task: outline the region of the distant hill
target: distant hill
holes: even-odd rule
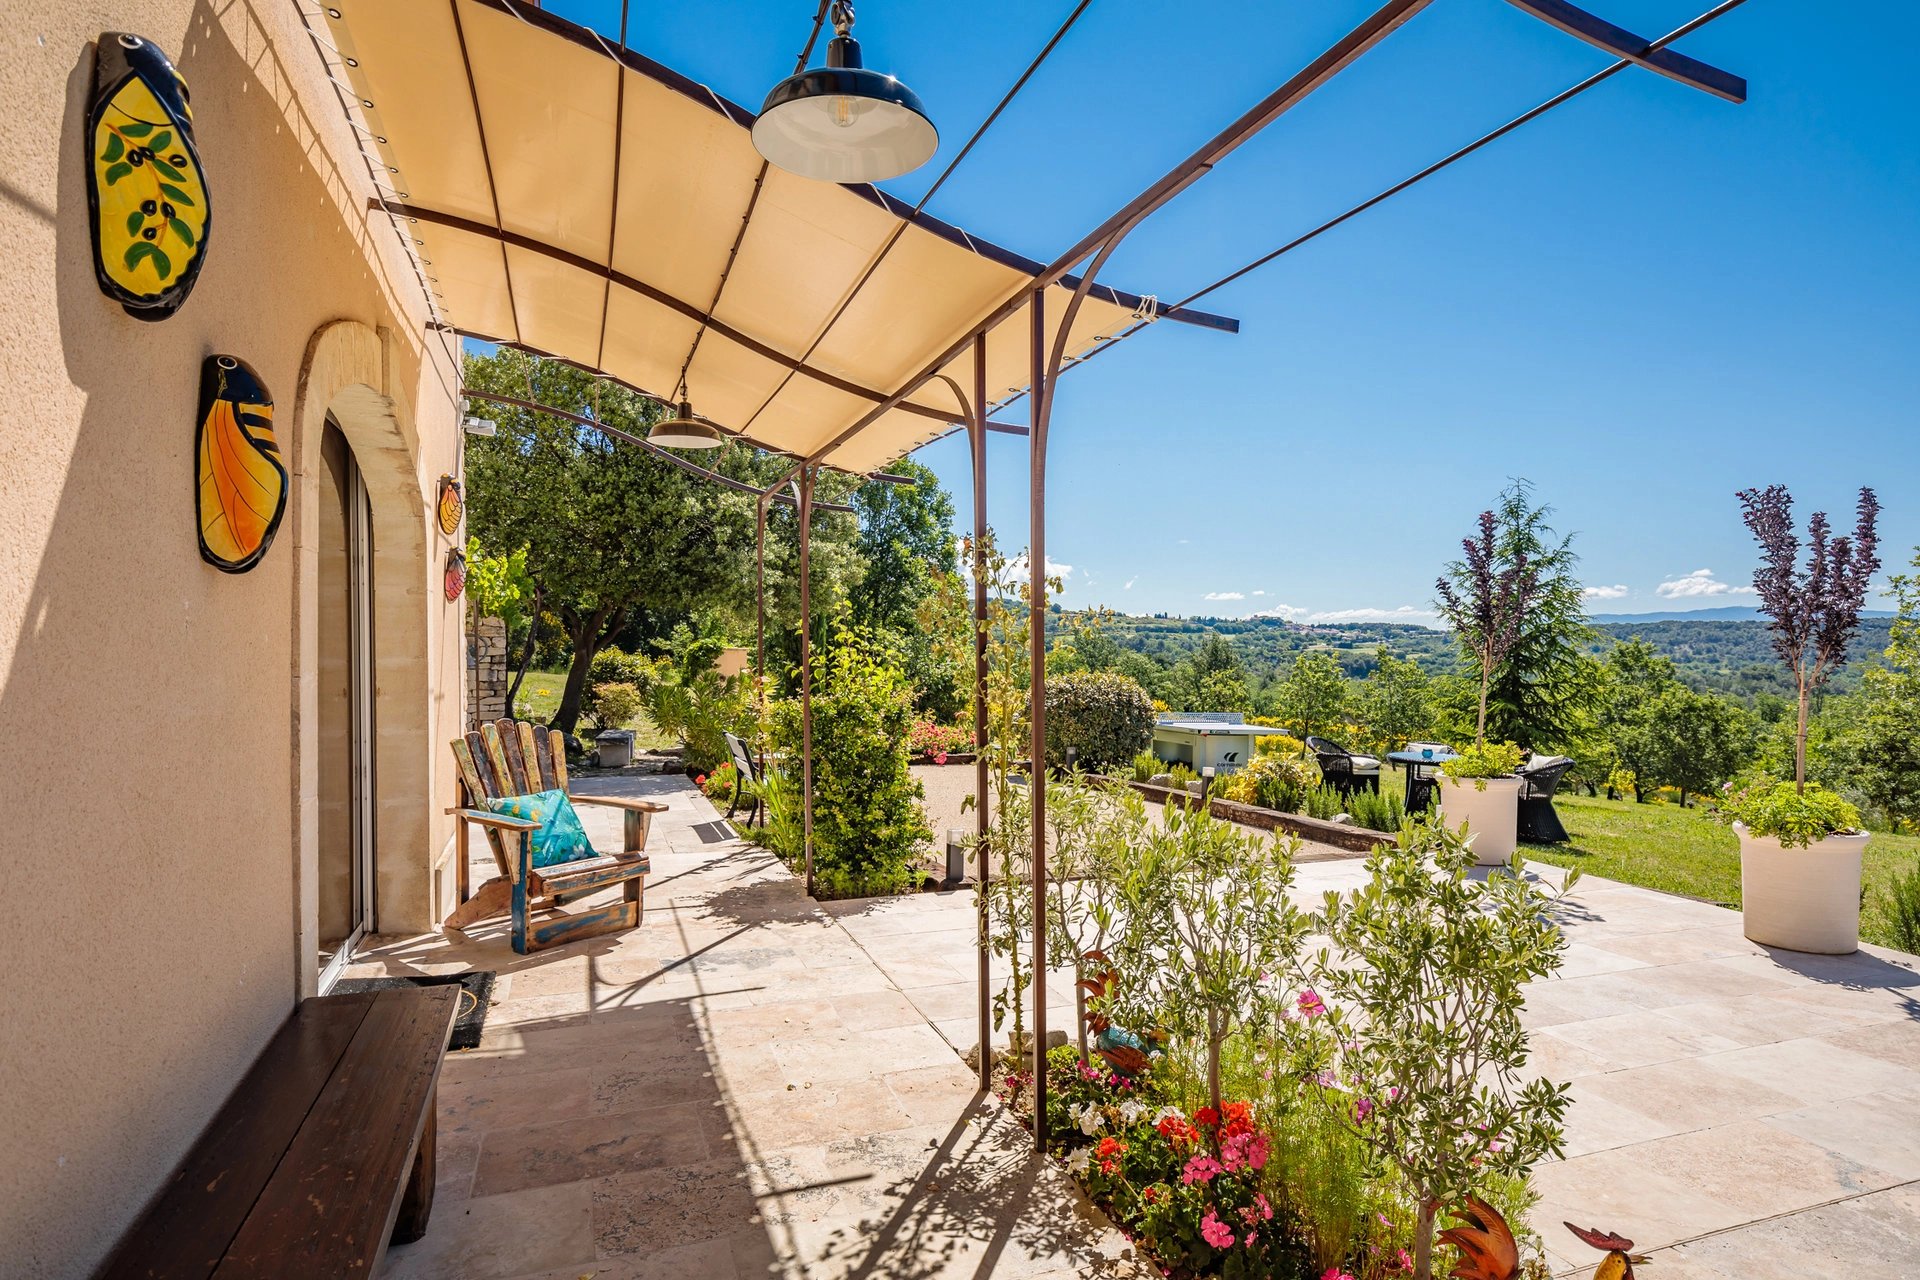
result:
[[[1633,614],[1590,614],[1590,620],[1596,624],[1609,624],[1632,625],[1658,621],[1698,621],[1765,620],[1759,610],[1751,606],[1723,606],[1692,610],[1682,610]],[[1890,610],[1865,610],[1862,614],[1863,618],[1885,618],[1894,616]]]
[[[1415,625],[1389,623],[1299,624],[1271,618],[1181,618],[1122,615],[1111,620],[1106,629],[1116,642],[1172,666],[1196,648],[1210,630],[1229,638],[1242,664],[1258,680],[1264,680],[1307,649],[1329,652],[1349,675],[1361,679],[1373,669],[1379,645],[1434,672],[1456,669],[1460,658],[1451,633]],[[1641,637],[1674,662],[1682,679],[1695,688],[1749,697],[1760,692],[1791,695],[1791,683],[1774,655],[1766,623],[1749,607],[1729,607],[1670,614],[1600,615],[1594,618],[1596,638],[1590,650],[1598,656],[1623,639]],[[1835,677],[1831,689],[1845,693],[1858,685],[1861,670],[1887,647],[1892,614],[1879,611],[1864,618],[1852,650],[1853,662]],[[1060,615],[1052,615],[1050,629],[1058,628]]]

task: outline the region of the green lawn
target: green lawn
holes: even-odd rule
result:
[[[1573,840],[1565,846],[1524,846],[1528,858],[1646,887],[1700,898],[1737,908],[1740,904],[1740,865],[1737,840],[1732,831],[1712,820],[1704,808],[1682,809],[1673,804],[1647,804],[1563,795],[1554,802]],[[1860,930],[1865,941],[1894,946],[1881,898],[1893,870],[1912,866],[1920,856],[1920,837],[1874,833],[1863,861],[1866,893]]]
[[[515,703],[515,713],[521,719],[541,724],[549,721],[557,709],[566,679],[565,672],[545,672],[531,671],[525,676]],[[637,751],[679,746],[679,740],[658,732],[644,713],[624,727],[635,730],[635,747]]]

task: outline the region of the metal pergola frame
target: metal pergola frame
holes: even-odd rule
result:
[[[1329,48],[1047,264],[891,393],[852,388],[875,403],[862,417],[802,459],[765,490],[719,474],[592,418],[519,399],[467,390],[468,396],[555,414],[649,449],[684,469],[756,497],[757,681],[765,698],[765,543],[767,508],[774,500],[795,506],[799,516],[801,765],[804,864],[807,891],[814,891],[810,535],[813,513],[853,509],[815,499],[815,484],[831,453],[896,406],[934,417],[945,413],[909,399],[936,377],[951,390],[969,440],[973,488],[973,614],[975,653],[976,832],[983,842],[987,831],[986,584],[986,436],[990,431],[1027,435],[1029,445],[1030,731],[1033,819],[1031,862],[1035,924],[1031,942],[1034,1016],[1031,1038],[1036,1144],[1046,1147],[1046,929],[1045,753],[1046,463],[1054,396],[1074,318],[1112,254],[1132,231],[1238,148],[1399,29],[1433,0],[1388,0]],[[1673,42],[1740,6],[1745,0],[1726,0],[1662,38],[1643,39],[1561,0],[1509,0],[1515,7],[1615,56],[1617,62],[1461,149],[1175,304],[1179,309],[1391,197],[1633,65],[1733,102],[1745,101],[1745,80],[1668,49]],[[1026,427],[990,419],[986,386],[987,344],[993,331],[1024,307],[1029,308],[1031,380],[1024,393],[1030,413]],[[991,1089],[991,985],[986,894],[991,868],[983,851],[979,865],[978,961],[979,1085]],[[1084,0],[910,214],[910,222],[1086,7]],[[1047,342],[1043,295],[1056,282],[1073,288],[1053,340]],[[973,370],[971,394],[941,370],[971,350]],[[796,360],[774,353],[795,375],[827,377],[804,363],[811,351]],[[380,207],[397,216],[426,216],[387,200]],[[1080,359],[1110,347],[1138,326],[1103,341]],[[711,306],[697,314],[703,327],[713,323]]]

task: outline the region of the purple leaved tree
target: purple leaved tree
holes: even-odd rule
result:
[[[1523,550],[1505,558],[1500,555],[1497,520],[1494,511],[1484,511],[1479,518],[1479,537],[1462,540],[1464,559],[1451,563],[1436,584],[1440,612],[1479,665],[1480,675],[1476,746],[1484,745],[1488,695],[1492,676],[1519,637],[1521,624],[1540,592],[1539,568]]]
[[[1763,612],[1769,617],[1775,650],[1794,676],[1799,700],[1794,766],[1796,788],[1804,793],[1810,697],[1846,659],[1849,644],[1856,633],[1872,575],[1879,569],[1876,523],[1880,505],[1871,488],[1860,489],[1854,535],[1831,536],[1827,514],[1818,511],[1808,521],[1807,565],[1800,565],[1800,542],[1792,523],[1792,498],[1784,484],[1738,491],[1745,523],[1760,545],[1762,560],[1752,579]]]

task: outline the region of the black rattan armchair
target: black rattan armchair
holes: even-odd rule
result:
[[[1571,757],[1535,755],[1518,773],[1523,783],[1518,803],[1518,839],[1532,843],[1562,843],[1568,841],[1570,837],[1551,801],[1562,778],[1575,762]]]
[[[1378,793],[1380,776],[1380,761],[1370,756],[1358,755],[1327,739],[1315,736],[1305,738],[1306,747],[1316,755],[1324,781],[1345,795],[1362,788]]]

